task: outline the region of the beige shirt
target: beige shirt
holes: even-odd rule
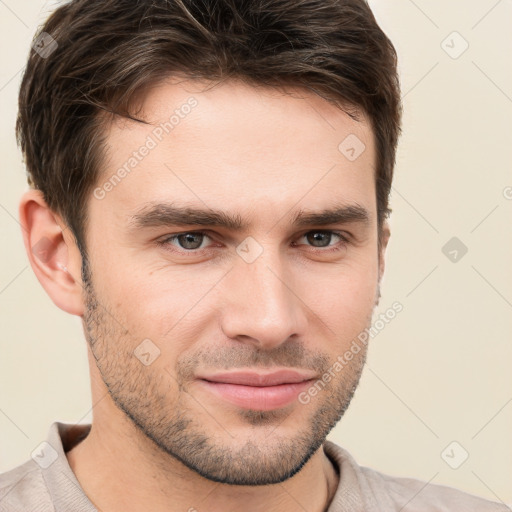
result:
[[[512,510],[508,506],[487,501],[448,487],[431,484],[413,479],[390,477],[368,468],[359,466],[347,451],[327,440],[324,445],[324,450],[338,471],[340,476],[338,488],[327,512],[442,512],[446,511],[461,512],[508,512]],[[90,425],[70,425],[57,422],[51,425],[47,440],[34,451],[30,460],[18,467],[0,475],[0,512],[98,512],[85,494],[70,467],[67,460],[65,453],[86,437],[90,429]]]

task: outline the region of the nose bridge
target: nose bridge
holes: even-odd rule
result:
[[[251,338],[252,342],[266,348],[271,348],[285,341],[294,335],[302,335],[305,327],[305,319],[300,300],[294,295],[291,274],[283,261],[278,249],[272,249],[267,246],[255,260],[251,262],[241,257],[235,261],[235,266],[229,277],[229,301],[223,316],[223,329],[226,335],[232,338],[240,337]]]

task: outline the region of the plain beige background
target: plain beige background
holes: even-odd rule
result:
[[[361,464],[389,473],[452,486],[495,500],[512,503],[512,344],[512,67],[509,60],[512,53],[512,0],[372,0],[371,5],[380,24],[393,41],[399,53],[405,115],[392,198],[391,239],[379,313],[398,300],[405,309],[372,339],[368,364],[350,410],[329,437],[349,450]],[[24,252],[17,212],[18,199],[26,187],[24,169],[14,136],[17,90],[33,32],[56,2],[0,0],[1,65],[0,70],[0,137],[2,176],[0,192],[0,220],[2,255],[0,270],[1,374],[0,399],[0,472],[24,461],[44,438],[52,421],[87,422],[92,418],[85,345],[80,322],[56,308],[36,281]],[[441,250],[452,237],[460,245]],[[469,456],[457,469],[451,468],[461,462],[467,452]],[[468,248],[462,256],[461,242]]]

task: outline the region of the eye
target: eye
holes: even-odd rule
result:
[[[314,231],[310,231],[301,236],[301,239],[306,239],[308,243],[312,245],[312,247],[319,249],[326,248],[331,248],[334,250],[338,250],[346,247],[349,241],[347,237],[346,237],[340,232],[329,230],[316,230]],[[331,244],[333,237],[337,238],[339,242],[337,247],[336,244],[332,245]]]
[[[206,232],[198,231],[191,231],[170,235],[159,241],[158,244],[167,248],[171,247],[171,251],[174,247],[178,252],[186,252],[193,253],[198,252],[202,249],[207,249],[209,246],[204,243],[207,239],[212,239]],[[298,240],[306,239],[308,245],[320,252],[324,252],[335,251],[345,249],[349,242],[348,238],[340,232],[329,230],[314,230],[303,234]],[[338,244],[332,244],[333,239],[338,239]],[[302,245],[294,242],[292,246]]]
[[[192,232],[188,232],[176,234],[167,237],[159,242],[161,245],[165,245],[170,244],[176,246],[175,241],[178,245],[177,246],[178,249],[182,249],[186,251],[193,251],[205,248],[202,244],[205,238],[211,238],[204,232],[194,231]]]

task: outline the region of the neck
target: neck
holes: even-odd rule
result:
[[[95,417],[89,436],[67,453],[69,463],[86,494],[99,510],[106,512],[121,510],[128,512],[143,510],[151,510],[155,512],[174,510],[223,512],[243,509],[248,512],[279,510],[283,512],[295,511],[299,508],[313,512],[324,512],[334,496],[338,482],[337,472],[321,447],[297,474],[282,483],[262,486],[235,486],[210,481],[185,466],[173,457],[161,450],[132,424],[113,403],[107,394],[95,408]]]

